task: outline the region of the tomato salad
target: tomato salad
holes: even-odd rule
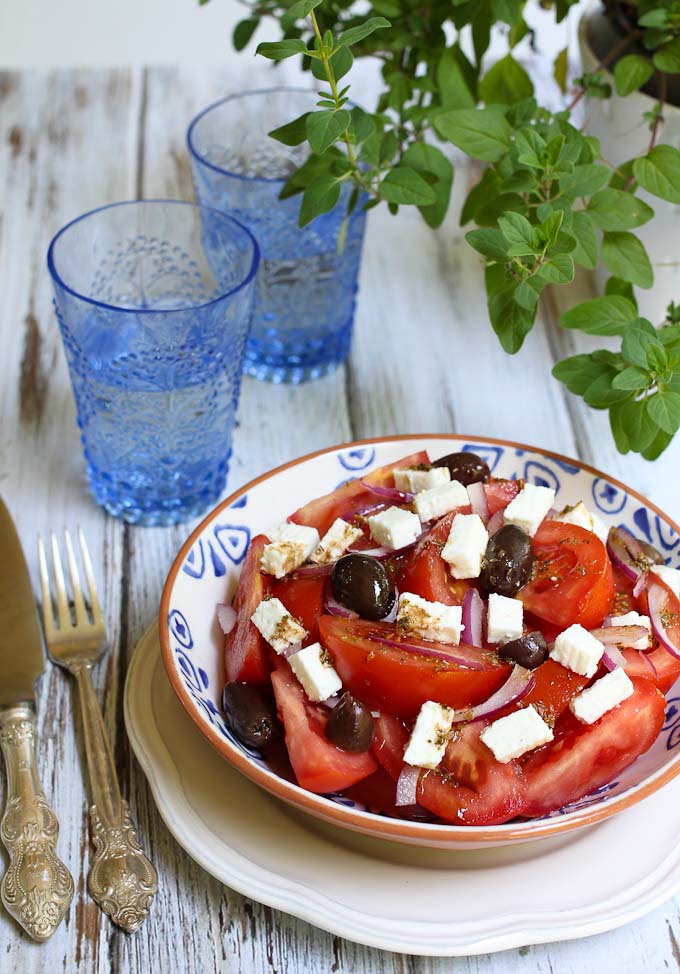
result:
[[[432,461],[424,450],[381,468],[301,507],[271,534],[252,538],[232,605],[217,607],[225,637],[223,709],[226,721],[239,741],[266,754],[281,753],[298,785],[318,794],[343,793],[375,812],[405,818],[481,826],[546,815],[607,784],[653,744],[663,726],[667,692],[680,675],[680,571],[666,566],[660,553],[622,528],[607,529],[582,503],[559,510],[553,490],[520,481],[492,478],[484,460],[472,453],[456,453]]]

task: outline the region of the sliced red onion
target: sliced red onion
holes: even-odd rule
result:
[[[504,509],[500,509],[494,513],[489,520],[487,526],[486,524],[488,534],[491,536],[498,532],[504,523]]]
[[[285,658],[289,657],[300,651],[302,647],[301,641],[287,646],[278,653]]]
[[[391,556],[394,552],[390,549],[383,547],[379,547],[372,549],[365,549],[357,552],[357,553],[375,558],[381,560]]]
[[[359,614],[338,602],[333,596],[330,584],[331,583],[327,582],[324,592],[323,608],[326,613],[348,619],[355,619],[359,618]]]
[[[414,497],[413,493],[402,491],[396,488],[373,484],[365,480],[361,480],[362,486],[377,496],[382,497],[401,503],[411,503]]]
[[[490,717],[519,701],[535,686],[535,675],[529,670],[516,663],[508,679],[501,688],[485,701],[471,708],[455,710],[453,716],[453,722],[457,723],[475,720],[484,717]]]
[[[626,664],[626,660],[621,651],[614,645],[609,645],[605,647],[602,659],[605,666],[610,672],[618,668],[625,668]]]
[[[227,634],[231,632],[235,625],[237,620],[237,614],[234,608],[230,605],[222,603],[218,603],[216,607],[217,619],[224,634]]]
[[[646,587],[649,573],[645,571],[640,574],[632,591],[633,598],[639,598],[642,593]]]
[[[291,574],[296,577],[315,577],[327,575],[331,572],[335,562],[328,562],[330,563],[318,564],[305,564],[295,569]]]
[[[417,804],[417,789],[419,778],[421,772],[421,768],[405,764],[397,780],[395,806],[398,807],[408,806]]]
[[[622,528],[611,528],[607,536],[606,547],[612,561],[623,573],[627,577],[632,580],[637,580],[642,572],[646,569],[650,560],[641,544],[627,529]]]
[[[645,626],[639,625],[625,625],[623,626],[608,626],[591,630],[591,634],[606,647],[614,647],[621,645],[632,647],[635,642],[649,635],[649,631]]]
[[[640,653],[642,659],[643,659],[650,669],[653,677],[655,678],[659,675],[656,667],[654,663],[646,653]]]
[[[476,588],[468,588],[465,593],[462,602],[462,621],[466,643],[476,647],[483,647],[483,625],[484,603]]]
[[[668,603],[674,597],[662,584],[651,580],[647,588],[648,605],[651,623],[654,634],[664,648],[673,656],[680,659],[680,646],[669,631],[671,620],[679,622],[676,611],[668,608]]]
[[[352,510],[340,516],[350,524],[355,517],[364,517],[368,515],[377,513],[386,509],[392,505],[385,503],[379,503],[375,501],[366,501]]]
[[[429,529],[424,529],[414,541],[398,549],[388,549],[383,547],[358,551],[356,553],[373,557],[382,560],[389,557],[395,557],[403,555],[415,547],[428,532]]]
[[[473,647],[465,645],[454,647],[450,650],[443,648],[443,644],[433,642],[431,646],[419,645],[400,640],[395,638],[385,637],[372,633],[369,637],[370,641],[406,652],[443,660],[475,670],[484,669],[487,664],[480,656],[478,647]]]
[[[341,696],[337,694],[336,695],[329,697],[322,701],[321,700],[321,705],[331,710],[335,708],[339,704]]]
[[[472,513],[478,515],[485,522],[489,519],[489,513],[488,502],[486,492],[484,488],[484,484],[480,482],[468,484],[467,491],[470,501]]]

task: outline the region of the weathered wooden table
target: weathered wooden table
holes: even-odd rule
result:
[[[81,525],[90,542],[107,616],[112,649],[96,674],[125,796],[129,798],[143,843],[159,870],[159,891],[147,923],[131,937],[112,927],[86,893],[89,850],[81,729],[65,674],[49,665],[40,684],[41,777],[61,822],[60,852],[76,878],[76,894],[68,919],[46,946],[30,942],[0,907],[0,971],[4,974],[99,972],[206,974],[211,971],[412,972],[611,971],[634,974],[680,969],[680,900],[673,901],[632,925],[598,937],[452,961],[395,955],[354,945],[227,890],[190,860],[166,830],[127,742],[122,716],[122,692],[128,661],[138,639],[156,613],[162,583],[173,556],[191,525],[168,529],[131,528],[104,515],[88,495],[65,361],[52,308],[44,255],[51,236],[65,221],[99,204],[137,197],[193,198],[184,132],[195,111],[230,90],[275,83],[268,68],[242,58],[223,70],[166,69],[28,72],[0,75],[0,489],[14,515],[33,572],[37,532]],[[441,231],[429,232],[416,213],[373,212],[369,221],[353,350],[349,363],[325,380],[291,389],[244,380],[229,485],[232,489],[269,468],[305,452],[358,437],[403,432],[457,432],[519,439],[579,457],[626,481],[679,518],[680,441],[653,465],[615,453],[605,416],[588,411],[549,376],[553,361],[574,349],[575,338],[554,328],[557,307],[546,305],[542,320],[517,357],[506,357],[487,323],[479,261],[462,239],[453,213]],[[456,173],[456,205],[460,204],[471,175],[461,164]]]

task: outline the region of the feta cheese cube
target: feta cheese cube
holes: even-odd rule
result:
[[[571,710],[577,719],[586,724],[593,724],[608,711],[612,709],[633,694],[634,690],[633,684],[623,668],[619,667],[599,679],[572,699],[569,705]]]
[[[652,565],[650,570],[655,574],[674,592],[676,596],[680,598],[680,570],[664,565]]]
[[[578,624],[573,624],[557,636],[550,657],[572,671],[589,678],[593,676],[596,671],[604,651],[604,645],[582,626]]]
[[[453,709],[432,701],[426,701],[422,706],[419,713],[404,754],[404,761],[411,765],[431,769],[436,768],[440,762],[446,749],[453,720]]]
[[[319,534],[315,528],[287,522],[280,526],[271,533],[272,542],[264,547],[261,559],[261,566],[263,571],[277,578],[281,578],[303,564],[315,550],[319,543]]]
[[[289,612],[278,598],[271,598],[262,600],[252,615],[251,620],[263,637],[277,653],[281,654],[294,645],[299,644],[306,638],[307,632]]]
[[[466,506],[470,503],[466,488],[457,481],[444,484],[420,491],[415,496],[413,504],[421,522],[427,522],[443,516],[459,507]]]
[[[446,467],[433,467],[429,469],[407,468],[394,471],[394,477],[395,487],[399,490],[412,493],[416,493],[436,486],[445,484],[450,481],[450,470]]]
[[[527,482],[522,489],[504,510],[504,520],[506,524],[513,524],[520,528],[532,537],[536,532],[553,504],[555,497],[555,489],[539,486]]]
[[[436,601],[428,601],[415,594],[402,592],[399,597],[396,625],[398,630],[417,634],[423,638],[455,645],[459,645],[462,628],[462,607],[446,605]]]
[[[351,525],[341,518],[337,518],[325,534],[312,554],[310,560],[317,564],[326,564],[338,560],[353,543],[363,536],[362,530]]]
[[[479,738],[491,750],[498,762],[505,763],[553,740],[553,731],[539,714],[532,704],[497,720],[482,730]]]
[[[336,693],[342,688],[342,681],[333,666],[332,660],[328,652],[320,643],[316,642],[289,656],[288,661],[293,672],[303,687],[310,700],[317,702],[324,700]]]
[[[581,500],[576,504],[571,506],[567,506],[558,514],[553,519],[557,521],[578,526],[594,533],[605,543],[608,531],[603,522],[586,507]]]
[[[519,600],[494,593],[490,593],[488,600],[487,625],[487,636],[488,642],[495,644],[503,643],[521,637],[523,630],[523,603]]]
[[[414,542],[421,533],[421,526],[419,517],[412,512],[393,506],[368,518],[369,529],[373,538],[379,545],[394,550],[404,547]]]
[[[610,622],[611,626],[632,626],[630,625],[644,626],[648,631],[650,635],[644,636],[637,640],[627,641],[623,641],[621,645],[640,650],[648,649],[651,645],[651,622],[648,616],[642,615],[635,611],[631,611],[623,615],[610,617]]]
[[[475,514],[459,514],[454,517],[448,539],[442,551],[442,557],[449,565],[451,575],[457,579],[477,578],[481,571],[482,562],[489,539],[488,533],[479,515]]]

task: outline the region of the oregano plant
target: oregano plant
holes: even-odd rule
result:
[[[670,305],[665,322],[650,322],[638,315],[635,290],[653,287],[653,268],[636,230],[654,218],[654,209],[636,195],[640,188],[661,200],[680,205],[680,150],[660,142],[668,89],[680,76],[680,3],[674,0],[604,0],[604,7],[619,37],[595,70],[576,79],[567,93],[567,49],[557,55],[553,73],[565,96],[565,108],[556,112],[539,103],[532,78],[517,56],[517,45],[532,32],[524,17],[524,0],[375,0],[246,0],[248,15],[235,28],[233,42],[239,51],[249,44],[263,18],[272,18],[280,24],[281,40],[259,43],[256,53],[274,61],[298,56],[321,85],[316,108],[270,133],[272,138],[291,146],[308,143],[309,157],[286,182],[282,196],[301,195],[300,226],[339,205],[369,208],[385,203],[393,214],[402,206],[416,206],[430,227],[437,228],[446,217],[454,176],[446,142],[486,165],[463,205],[460,223],[471,226],[465,239],[484,259],[489,319],[505,351],[517,353],[535,322],[540,295],[547,286],[570,284],[577,265],[593,270],[601,261],[609,273],[605,295],[580,303],[560,317],[561,327],[620,339],[620,351],[605,349],[559,361],[553,374],[592,408],[608,410],[617,449],[655,459],[668,445],[680,426],[680,306]],[[611,78],[618,98],[644,88],[653,95],[653,108],[644,115],[650,138],[643,154],[625,161],[604,159],[598,140],[585,132],[572,113],[582,99],[613,97]],[[355,58],[372,57],[381,64],[382,89],[373,112],[352,105],[348,80]],[[485,58],[494,28],[503,33],[508,51],[490,65]],[[560,23],[576,0],[542,0]],[[340,192],[346,182],[353,186],[349,196]]]

